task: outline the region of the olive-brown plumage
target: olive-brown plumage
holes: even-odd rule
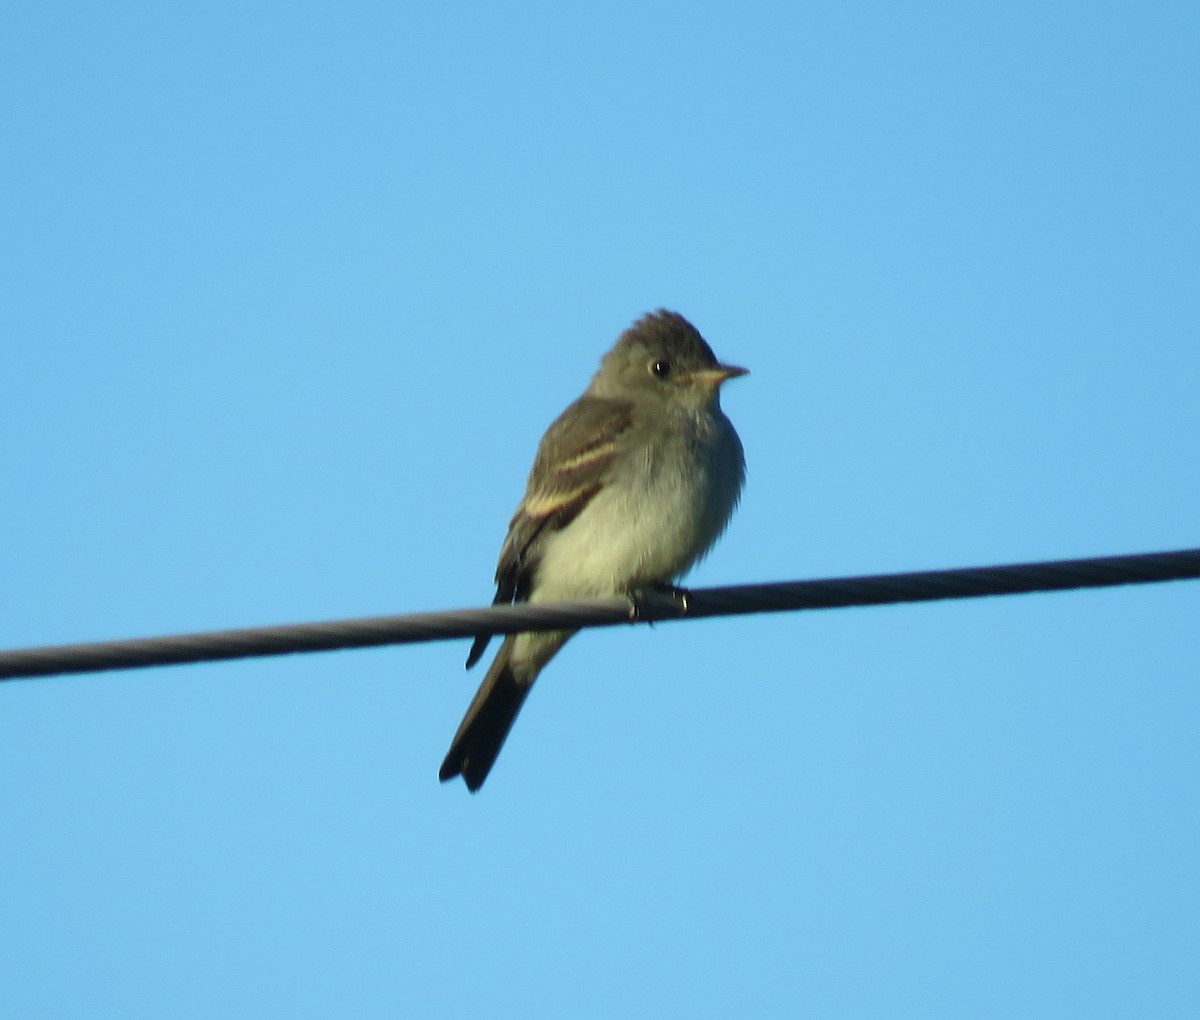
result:
[[[720,363],[697,330],[677,312],[659,311],[645,316],[624,332],[605,357],[585,392],[550,426],[540,443],[524,496],[513,517],[498,559],[495,604],[626,594],[672,582],[708,551],[725,527],[737,503],[745,475],[741,442],[719,405],[719,386],[746,370]],[[538,674],[574,631],[513,634],[506,638],[471,703],[438,774],[443,781],[461,775],[472,793],[483,785]],[[467,657],[468,669],[481,658],[489,639],[478,638]]]

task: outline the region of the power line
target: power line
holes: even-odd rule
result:
[[[528,630],[554,630],[757,613],[891,604],[1100,587],[1200,578],[1200,548],[1145,554],[1013,564],[997,566],[720,587],[682,591],[650,591],[632,601],[622,597],[376,617],[23,649],[0,653],[0,680],[273,655],[455,639]]]

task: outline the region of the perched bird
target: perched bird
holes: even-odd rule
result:
[[[748,370],[720,363],[698,331],[679,314],[661,309],[634,322],[605,356],[585,392],[550,426],[540,443],[523,498],[510,523],[497,563],[495,604],[562,600],[636,593],[673,582],[709,550],[725,528],[738,501],[745,474],[742,444],[719,404],[720,384]],[[460,725],[438,775],[443,782],[461,774],[472,793],[482,787],[538,674],[575,631],[515,634],[506,637]],[[469,651],[467,669],[480,659],[490,638],[480,636]]]

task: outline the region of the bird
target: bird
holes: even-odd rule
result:
[[[719,403],[721,385],[749,370],[719,362],[700,332],[679,313],[661,309],[635,320],[605,355],[585,391],[550,426],[540,441],[524,494],[508,526],[495,573],[495,605],[624,595],[635,601],[639,592],[670,586],[710,550],[725,529],[739,501],[746,473],[742,443]],[[539,673],[576,631],[514,633],[506,637],[468,708],[438,772],[443,783],[460,775],[473,794],[483,786]],[[476,637],[465,664],[469,670],[484,655],[490,635]]]

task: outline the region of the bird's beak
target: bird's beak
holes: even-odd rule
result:
[[[716,368],[692,373],[690,378],[695,382],[716,388],[729,379],[749,374],[749,369],[731,365],[719,364]]]

